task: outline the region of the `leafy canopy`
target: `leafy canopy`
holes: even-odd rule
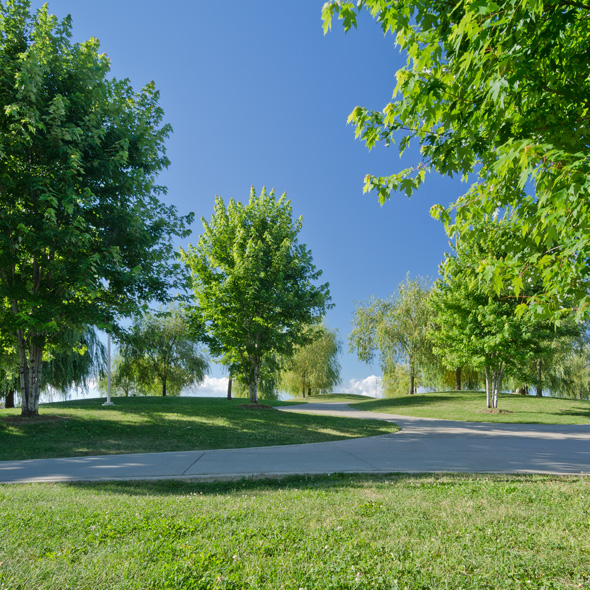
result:
[[[281,384],[284,390],[296,397],[300,395],[304,397],[306,393],[320,393],[336,386],[341,380],[340,373],[341,369],[338,357],[342,349],[342,345],[336,330],[331,330],[322,324],[318,326],[310,326],[306,328],[310,341],[306,344],[296,347],[291,357],[287,360],[285,368],[281,376]]]
[[[416,390],[416,379],[420,366],[430,362],[431,352],[430,332],[432,313],[429,300],[431,288],[429,281],[421,277],[412,279],[408,274],[405,279],[398,287],[397,291],[387,299],[372,298],[366,305],[358,304],[353,321],[353,330],[349,338],[350,349],[356,351],[360,361],[371,362],[378,354],[384,375],[392,376],[400,373],[397,363],[406,364],[409,370],[408,391],[412,395]]]
[[[121,361],[117,365],[115,385],[127,395],[132,388],[146,394],[179,395],[184,387],[201,382],[208,370],[208,362],[201,350],[197,337],[190,328],[190,323],[182,310],[177,306],[171,306],[158,313],[150,312],[136,320],[129,333],[124,339],[120,348]]]
[[[20,372],[24,414],[36,415],[44,347],[59,340],[68,329],[80,330],[92,324],[114,332],[117,317],[137,313],[150,299],[167,300],[170,289],[184,286],[183,266],[174,261],[174,238],[185,235],[192,216],[179,217],[174,207],[165,206],[158,198],[165,190],[157,184],[157,175],[168,163],[163,146],[171,128],[162,122],[163,115],[153,81],[137,93],[127,80],[116,80],[109,76],[110,61],[93,38],[83,43],[71,43],[71,18],[60,21],[48,13],[47,4],[32,15],[29,0],[10,0],[0,4],[0,209],[0,330],[15,335],[21,361]]]
[[[330,0],[323,8],[324,27],[327,32],[336,17],[342,20],[346,30],[356,26],[359,12],[367,8],[386,34],[391,33],[407,58],[406,66],[397,72],[393,99],[380,112],[357,106],[348,119],[369,148],[380,142],[390,146],[397,143],[402,154],[414,142],[420,147],[420,159],[413,167],[388,176],[365,176],[365,191],[376,191],[382,203],[398,190],[410,195],[423,183],[429,170],[448,176],[458,175],[472,183],[469,191],[449,207],[436,206],[432,213],[444,221],[450,236],[467,232],[472,225],[499,210],[514,216],[520,226],[542,248],[525,253],[512,252],[502,259],[484,259],[483,266],[492,269],[481,281],[499,292],[506,284],[519,291],[521,271],[528,265],[539,267],[542,288],[525,302],[531,312],[557,319],[575,309],[580,317],[588,313],[590,269],[590,209],[587,197],[590,190],[590,132],[588,126],[590,107],[590,61],[587,56],[590,33],[590,4],[565,0],[460,0],[451,4],[434,0],[408,0],[400,3],[383,0]],[[503,276],[503,281],[490,282],[489,276]]]
[[[482,260],[487,258],[502,259],[512,250],[526,249],[530,236],[522,236],[517,225],[510,220],[498,221],[490,220],[474,225],[471,231],[463,233],[457,241],[452,255],[447,256],[442,278],[436,283],[432,299],[436,328],[432,332],[436,352],[449,369],[466,365],[484,371],[493,378],[495,390],[499,386],[501,377],[507,372],[517,373],[532,360],[543,357],[551,343],[562,337],[569,328],[556,328],[551,322],[528,315],[520,315],[516,313],[518,306],[535,295],[539,287],[539,271],[532,267],[522,278],[522,288],[517,295],[492,293],[481,288],[477,277]],[[487,382],[488,403],[495,408],[497,403],[497,391],[492,392]]]
[[[264,187],[258,197],[252,187],[249,203],[245,205],[231,198],[227,206],[220,197],[216,197],[214,213],[209,222],[203,219],[204,230],[196,247],[192,246],[182,255],[191,270],[196,303],[195,314],[204,327],[211,351],[235,373],[239,370],[248,384],[252,403],[257,403],[257,386],[263,359],[269,355],[290,356],[294,346],[306,341],[304,326],[319,322],[328,307],[330,298],[328,283],[316,287],[314,283],[321,275],[313,263],[311,253],[297,238],[303,224],[301,218],[293,220],[291,205],[284,194],[276,200],[274,190],[268,193]]]

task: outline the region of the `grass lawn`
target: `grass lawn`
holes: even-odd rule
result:
[[[336,474],[329,476],[224,484],[200,484],[184,482],[14,485],[0,487],[0,588],[16,590],[66,588],[123,590],[140,589],[383,589],[567,589],[590,587],[590,480],[583,478],[515,476],[424,475],[354,476]]]
[[[249,447],[319,442],[384,434],[396,431],[397,427],[376,421],[279,412],[273,409],[255,410],[240,407],[249,400],[244,399],[228,400],[221,398],[177,398],[145,397],[139,398],[115,398],[115,407],[104,408],[100,399],[45,404],[40,407],[40,419],[20,419],[20,409],[0,410],[0,460],[150,452]],[[280,402],[267,402],[274,406],[287,405]]]
[[[556,424],[590,424],[590,401],[504,394],[500,395],[498,406],[500,413],[494,414],[486,413],[484,392],[448,391],[422,394],[355,403],[353,408],[376,412],[441,419],[484,422]]]
[[[366,400],[377,400],[377,398],[356,394],[334,393],[329,394],[322,394],[304,398],[295,398],[290,402],[305,403],[339,403],[337,402],[351,403]]]

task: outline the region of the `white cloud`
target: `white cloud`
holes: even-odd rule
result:
[[[381,380],[377,375],[372,375],[360,380],[352,378],[346,383],[341,383],[339,391],[341,393],[346,393],[370,396],[373,397],[382,397],[383,395]]]
[[[183,395],[205,397],[221,397],[227,395],[228,377],[223,377],[217,378],[206,375],[203,381],[200,385],[187,388],[182,392]]]

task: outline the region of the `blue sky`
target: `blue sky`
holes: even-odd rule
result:
[[[303,215],[302,241],[311,249],[316,264],[330,284],[334,306],[325,319],[346,341],[356,302],[390,295],[407,274],[435,277],[448,242],[441,224],[428,216],[431,204],[452,202],[466,187],[458,182],[431,175],[419,193],[410,200],[400,195],[381,208],[375,196],[362,194],[364,174],[390,174],[412,163],[412,158],[401,160],[395,150],[378,147],[369,153],[345,121],[356,104],[380,110],[392,96],[396,71],[405,61],[394,44],[367,15],[356,29],[345,35],[338,24],[324,37],[321,19],[322,0],[269,0],[209,2],[202,0],[99,0],[54,0],[49,3],[50,12],[60,17],[72,15],[74,42],[97,36],[102,49],[111,59],[113,76],[130,79],[136,89],[155,80],[167,121],[175,129],[167,145],[171,166],[160,178],[169,189],[165,199],[183,214],[194,210],[196,217],[190,242],[196,243],[202,227],[200,217],[210,218],[215,195],[247,201],[251,186],[273,188],[280,194],[286,191],[296,216]],[[343,386],[379,373],[379,366],[360,363],[352,353],[341,356]],[[220,369],[213,367],[212,377],[222,377]]]

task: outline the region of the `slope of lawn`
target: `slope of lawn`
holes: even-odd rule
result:
[[[514,476],[426,475],[353,476],[337,474],[330,476],[212,484],[182,482],[18,485],[0,486],[0,588],[48,590],[60,588],[124,590],[137,589],[270,589],[308,590],[339,589],[415,590],[434,589],[562,589],[590,587],[590,480],[582,478]]]
[[[310,396],[304,398],[300,397],[289,400],[289,402],[304,403],[350,403],[368,400],[377,400],[377,398],[357,394],[335,393],[328,394],[321,394]]]
[[[20,409],[0,410],[0,460],[153,452],[231,448],[321,442],[349,438],[379,435],[397,431],[397,426],[375,421],[280,412],[273,409],[250,409],[242,406],[249,400],[243,399],[228,400],[221,398],[177,398],[144,397],[140,398],[115,398],[115,407],[104,408],[100,399],[45,404],[40,407],[40,417],[36,419],[20,419]],[[287,405],[280,402],[264,402],[274,406]]]
[[[468,421],[510,423],[567,424],[590,424],[590,401],[516,395],[510,394],[501,394],[498,403],[499,414],[486,412],[485,397],[484,392],[449,391],[420,394],[355,403],[353,408],[376,412],[421,417]]]

